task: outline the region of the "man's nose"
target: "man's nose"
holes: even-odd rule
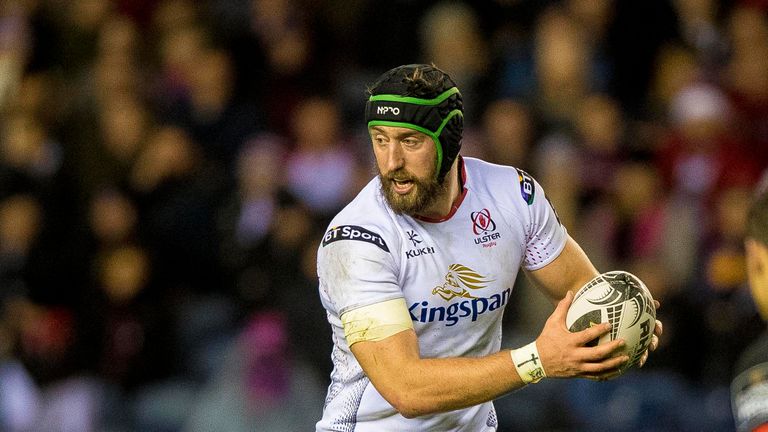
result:
[[[386,166],[387,172],[393,172],[403,167],[405,162],[403,152],[401,146],[397,144],[389,146],[388,150],[386,154]]]

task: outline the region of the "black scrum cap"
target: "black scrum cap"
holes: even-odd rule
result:
[[[463,128],[463,107],[461,94],[452,79],[442,71],[432,66],[424,64],[411,64],[397,67],[386,72],[378,78],[372,87],[371,95],[366,105],[366,120],[368,128],[379,125],[402,127],[416,130],[430,136],[436,144],[437,181],[442,182],[446,174],[450,169],[460,150]],[[418,68],[423,75],[429,75],[442,85],[433,89],[426,89],[416,84],[410,79]]]

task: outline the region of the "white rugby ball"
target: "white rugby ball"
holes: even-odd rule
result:
[[[626,343],[623,352],[629,355],[630,361],[621,367],[621,373],[638,364],[644,351],[648,348],[654,331],[656,314],[652,296],[643,282],[635,276],[625,271],[610,271],[597,276],[577,291],[566,316],[566,325],[571,332],[576,332],[604,322],[609,322],[612,327],[611,331],[587,345],[593,346],[618,339],[624,339]]]

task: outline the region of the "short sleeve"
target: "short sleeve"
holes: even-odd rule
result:
[[[398,273],[395,261],[383,236],[374,229],[351,225],[344,225],[330,228],[326,234],[318,251],[318,274],[320,281],[321,294],[325,297],[329,311],[337,316],[354,309],[373,304],[404,297],[398,282]]]
[[[524,198],[524,205],[527,205],[526,240],[524,255],[524,269],[529,270],[536,270],[545,266],[555,259],[562,251],[568,238],[567,231],[560,221],[554,208],[546,196],[543,189],[538,182],[525,172],[518,169],[518,177],[522,194]]]

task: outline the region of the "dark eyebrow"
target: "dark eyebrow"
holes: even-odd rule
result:
[[[409,132],[405,132],[397,136],[398,139],[402,140],[408,138],[416,138],[417,140],[421,140],[424,134],[421,134],[420,132],[413,130],[409,130]]]

